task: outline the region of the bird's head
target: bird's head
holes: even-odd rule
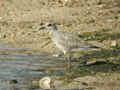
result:
[[[52,22],[47,22],[49,23],[45,23],[45,24],[41,26],[40,30],[45,29],[49,31],[57,30],[57,28],[56,23]]]

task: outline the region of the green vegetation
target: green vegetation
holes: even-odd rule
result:
[[[82,35],[79,35],[79,37],[84,38],[84,39],[89,41],[92,40],[96,40],[101,42],[105,40],[115,40],[120,38],[120,33],[110,33],[108,32],[112,30],[110,29],[103,29],[98,31],[92,32],[87,32]]]

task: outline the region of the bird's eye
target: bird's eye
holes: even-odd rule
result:
[[[48,27],[52,26],[52,24],[48,24]]]

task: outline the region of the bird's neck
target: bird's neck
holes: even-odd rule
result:
[[[49,34],[51,35],[58,30],[50,30]]]
[[[57,30],[58,29],[56,25],[55,27],[54,25],[53,30]]]
[[[50,30],[49,29],[51,35],[53,33],[59,30],[58,29],[56,26],[54,27]]]

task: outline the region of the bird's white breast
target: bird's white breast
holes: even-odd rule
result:
[[[53,42],[57,47],[57,49],[58,47],[60,51],[61,50],[65,55],[66,51],[65,48],[60,42],[61,39],[59,35],[60,33],[56,31],[57,32],[52,32],[51,34],[51,38]]]

